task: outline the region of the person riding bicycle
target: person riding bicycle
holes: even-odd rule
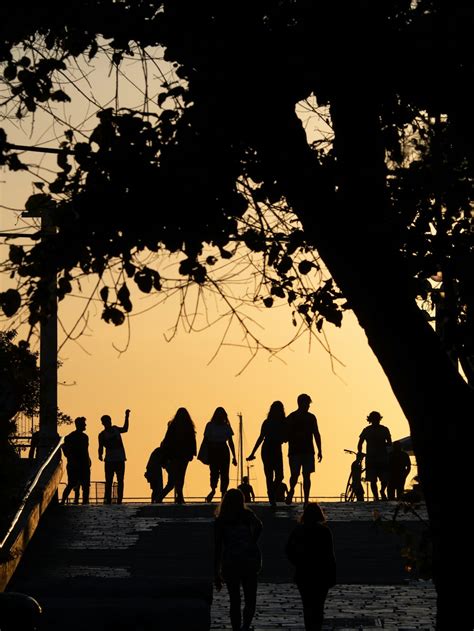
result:
[[[356,453],[356,457],[351,466],[351,480],[352,488],[356,497],[357,501],[364,501],[364,491],[361,478],[362,476],[362,462],[364,458],[365,454],[361,452]]]

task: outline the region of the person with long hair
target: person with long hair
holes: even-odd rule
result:
[[[219,480],[220,478],[220,484],[221,496],[223,497],[228,488],[229,482],[230,455],[229,448],[232,455],[232,465],[237,466],[236,454],[234,443],[232,438],[234,433],[230,424],[226,410],[222,407],[217,407],[205,428],[204,437],[207,442],[208,450],[208,457],[210,472],[210,482],[211,490],[206,498],[206,502],[211,502],[215,494]]]
[[[263,464],[266,481],[267,493],[269,501],[272,506],[276,506],[276,495],[275,491],[280,487],[284,477],[282,449],[282,444],[287,441],[286,428],[286,418],[284,406],[281,401],[274,401],[271,405],[266,418],[262,423],[260,434],[251,453],[247,458],[247,461],[254,460],[256,451],[262,443],[261,456]]]
[[[162,462],[167,462],[168,482],[158,498],[158,502],[162,502],[168,493],[174,489],[175,491],[175,502],[179,504],[185,503],[183,492],[185,477],[188,464],[193,459],[197,452],[195,425],[187,409],[183,407],[179,407],[173,419],[168,423],[168,427],[164,438],[160,446],[161,450],[161,456]]]
[[[336,582],[336,562],[332,534],[327,524],[323,511],[318,503],[307,503],[299,523],[290,534],[286,546],[286,553],[289,560],[295,567],[294,579],[300,593],[303,607],[304,622],[306,631],[321,631],[323,622],[325,601],[329,590]]]
[[[217,590],[221,589],[223,581],[225,582],[229,595],[232,631],[249,631],[256,609],[257,587],[257,578],[262,566],[261,553],[257,543],[262,530],[262,523],[252,510],[246,506],[243,493],[238,489],[229,489],[225,494],[216,513],[215,526],[215,548],[214,553],[215,585]],[[244,600],[244,608],[241,614],[241,604],[240,589],[242,585]]]

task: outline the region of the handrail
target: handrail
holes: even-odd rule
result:
[[[28,488],[25,494],[8,530],[6,534],[0,543],[0,552],[5,545],[5,544],[19,520],[22,514],[28,500],[35,488],[42,474],[53,458],[60,449],[65,437],[61,437],[56,446],[51,452],[41,466]]]

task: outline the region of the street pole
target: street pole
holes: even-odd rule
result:
[[[57,427],[57,308],[56,274],[55,269],[42,279],[47,291],[47,308],[40,321],[40,403],[39,426],[38,458],[42,459],[48,454],[59,437]],[[55,234],[56,229],[47,210],[43,209],[39,215],[27,211],[23,213],[23,217],[41,217],[41,234],[43,239]]]
[[[242,414],[240,413],[238,414],[239,420],[239,452],[240,474],[240,483],[244,482],[243,481],[244,472],[243,451],[243,425]]]

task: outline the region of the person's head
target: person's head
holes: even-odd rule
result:
[[[309,408],[312,401],[311,397],[307,394],[301,393],[297,398],[298,409],[307,411]]]
[[[236,488],[228,489],[224,495],[216,513],[217,518],[229,521],[233,521],[246,509],[244,496],[241,490]]]
[[[211,423],[224,424],[229,424],[228,416],[226,410],[222,407],[217,407],[214,412],[212,416],[210,421]]]
[[[86,427],[86,418],[84,417],[77,417],[74,422],[75,424],[76,429],[80,431],[85,431]]]
[[[242,480],[244,484],[248,484],[249,482],[249,478],[248,476],[244,476],[243,475]]]
[[[325,516],[320,506],[315,502],[308,502],[305,507],[302,515],[300,519],[301,523],[308,525],[312,525],[318,523],[325,523],[326,521]]]
[[[110,416],[108,415],[103,415],[101,418],[101,422],[105,429],[112,427],[112,420]]]
[[[381,419],[383,418],[381,414],[377,411],[371,411],[367,417],[367,422],[371,424],[379,424]]]
[[[282,402],[276,399],[271,405],[268,413],[267,418],[277,420],[281,419],[285,420],[285,411],[284,406]]]
[[[194,423],[189,413],[185,407],[179,407],[174,417],[171,422],[172,423],[182,426],[192,427],[194,430]]]

